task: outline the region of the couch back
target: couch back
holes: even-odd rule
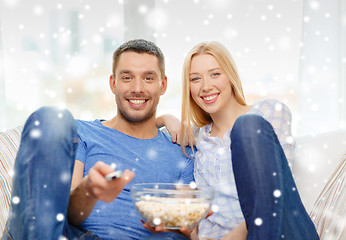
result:
[[[19,127],[12,129],[5,132],[0,132],[0,239],[8,216],[11,198],[12,183],[13,171],[14,164],[16,156],[19,146],[21,134],[23,127]]]

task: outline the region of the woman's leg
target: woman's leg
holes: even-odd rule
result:
[[[75,123],[71,114],[66,110],[61,110],[53,108],[42,108],[32,114],[27,121],[23,130],[20,147],[17,156],[14,169],[15,173],[13,182],[11,210],[5,231],[3,235],[5,239],[64,239],[64,237],[71,239],[80,233],[74,228],[70,228],[67,221],[67,208],[68,208],[71,179],[75,158],[75,152],[77,147],[78,141]]]
[[[272,240],[281,239],[302,239],[306,240],[313,239],[319,239],[316,230],[301,201],[284,153],[271,124],[259,115],[252,115],[248,114],[238,118],[231,132],[231,139],[232,161],[236,184],[241,207],[245,218],[248,231],[248,235],[247,239],[268,239]]]

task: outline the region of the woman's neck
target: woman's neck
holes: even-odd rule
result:
[[[250,110],[251,106],[247,105],[243,105],[239,104],[235,99],[229,103],[226,108],[225,108],[221,111],[216,112],[218,113],[211,114],[211,117],[213,121],[212,128],[210,134],[210,136],[223,138],[224,134],[230,129],[232,128],[237,118],[245,114]]]

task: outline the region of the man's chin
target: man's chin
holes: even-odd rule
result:
[[[154,113],[140,114],[131,114],[120,112],[120,114],[125,121],[126,119],[126,121],[134,124],[138,123],[137,124],[145,122],[151,119],[154,115]]]

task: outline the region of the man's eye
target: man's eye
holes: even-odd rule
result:
[[[153,79],[153,77],[145,77],[145,80],[148,81],[152,81]]]
[[[129,76],[122,76],[122,79],[125,80],[130,80],[132,78]]]

